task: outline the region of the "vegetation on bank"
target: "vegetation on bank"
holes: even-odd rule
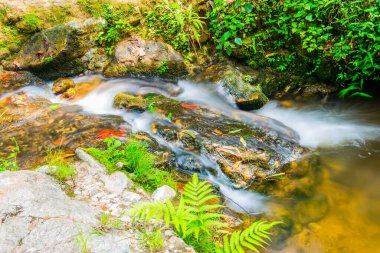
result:
[[[232,1],[222,0],[209,1],[205,4],[200,1],[186,1],[172,0],[144,2],[139,10],[130,8],[126,11],[119,5],[112,4],[108,1],[82,0],[81,4],[83,9],[96,16],[101,16],[107,20],[107,27],[100,35],[100,40],[111,53],[115,42],[133,31],[149,38],[161,38],[183,54],[186,59],[193,60],[199,50],[203,52],[206,48],[206,54],[218,53],[222,55],[237,58],[245,62],[253,68],[272,67],[280,71],[286,71],[323,80],[342,86],[341,95],[368,96],[365,92],[365,84],[373,84],[380,81],[380,11],[376,0],[343,1],[339,0],[301,0],[291,1],[255,0],[257,1],[237,0]],[[138,29],[131,27],[130,16],[139,16]]]
[[[112,173],[117,170],[124,170],[130,178],[141,186],[147,191],[151,192],[164,185],[168,185],[175,189],[176,189],[176,184],[170,172],[155,166],[156,157],[149,151],[146,143],[132,138],[126,143],[125,143],[113,138],[108,138],[104,140],[108,149],[102,150],[95,148],[88,148],[86,151],[101,163],[105,165],[109,172]]]
[[[365,91],[380,82],[380,12],[377,0],[344,1],[340,0],[287,0],[279,2],[272,0],[240,0],[188,1],[184,0],[144,1],[138,6],[104,0],[78,0],[76,7],[65,6],[49,10],[36,10],[24,14],[18,19],[7,18],[7,9],[0,9],[0,20],[3,35],[0,39],[0,49],[16,52],[23,41],[33,33],[64,22],[79,11],[89,16],[103,18],[107,23],[99,33],[97,43],[105,48],[108,54],[112,54],[117,42],[133,33],[146,38],[163,40],[181,53],[190,63],[216,53],[222,56],[237,58],[254,68],[270,67],[307,77],[315,77],[319,80],[334,83],[342,87],[341,96],[351,95],[368,96]]]

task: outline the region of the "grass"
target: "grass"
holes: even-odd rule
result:
[[[105,165],[109,172],[112,173],[119,169],[116,164],[120,162],[123,164],[121,169],[126,172],[128,172],[129,177],[150,193],[161,186],[166,185],[176,188],[176,184],[170,172],[156,167],[155,166],[156,157],[149,151],[147,143],[131,138],[127,143],[123,143],[120,141],[113,138],[108,138],[104,140],[107,146],[106,150],[102,150],[95,148],[88,148],[87,152],[100,162]]]
[[[158,228],[155,232],[145,231],[139,231],[142,232],[138,235],[138,239],[141,245],[143,246],[147,246],[150,252],[154,252],[161,249],[164,245],[164,241],[162,237],[162,231],[159,229]]]
[[[12,138],[15,144],[12,148],[11,146],[11,151],[6,158],[1,158],[0,156],[0,172],[6,171],[7,170],[12,171],[16,171],[19,167],[17,163],[17,156],[20,151],[20,149],[17,142],[15,138]],[[4,145],[2,144],[4,143],[0,143],[0,146]]]

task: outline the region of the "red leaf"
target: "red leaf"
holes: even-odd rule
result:
[[[96,138],[99,138],[104,139],[109,138],[113,136],[115,137],[119,137],[121,136],[126,132],[123,130],[118,130],[120,131],[110,129],[106,129],[101,131],[96,135]]]
[[[179,104],[184,108],[189,109],[199,109],[199,106],[195,105],[185,104],[187,103],[181,103],[183,104]]]
[[[65,139],[63,138],[59,138],[57,139],[52,143],[59,146],[60,146],[68,144],[68,141]]]

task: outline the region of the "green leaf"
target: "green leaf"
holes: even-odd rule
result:
[[[236,44],[241,45],[243,44],[242,39],[238,37],[236,37],[234,41]]]
[[[60,108],[60,104],[52,104],[51,106],[50,104],[49,110],[54,111],[59,109]]]
[[[251,4],[247,4],[243,7],[245,7],[246,12],[251,13],[253,9],[253,5]]]
[[[313,14],[309,14],[304,18],[309,21],[313,21]]]

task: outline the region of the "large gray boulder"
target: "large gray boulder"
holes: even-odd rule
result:
[[[176,78],[181,76],[187,74],[186,67],[182,57],[169,45],[163,42],[147,41],[137,37],[131,37],[118,43],[115,49],[114,58],[110,65],[105,69],[105,75],[111,77],[136,76],[158,76],[170,78]]]
[[[96,212],[85,203],[73,200],[66,196],[57,182],[46,174],[30,171],[20,171],[16,172],[4,172],[0,174],[0,252],[75,252],[79,252],[75,239],[79,227],[89,230],[93,226],[97,226],[99,222],[96,218]]]

